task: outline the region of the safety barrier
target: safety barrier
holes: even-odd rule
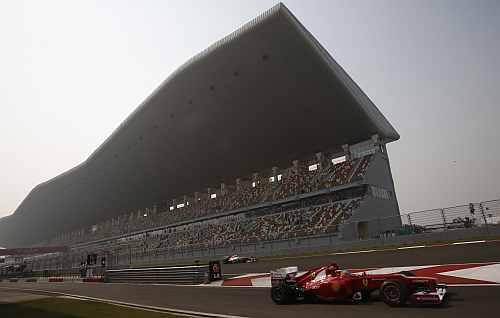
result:
[[[104,248],[106,259],[106,266],[111,269],[177,262],[190,262],[194,260],[220,259],[224,256],[236,254],[259,257],[292,254],[314,251],[337,249],[350,249],[362,246],[405,244],[413,242],[446,241],[468,240],[477,238],[498,237],[500,233],[500,199],[451,207],[416,212],[384,218],[352,219],[341,224],[342,228],[352,227],[354,235],[350,238],[340,236],[338,231],[332,229],[332,233],[304,236],[299,233],[291,233],[288,239],[249,242],[245,241],[225,241],[225,245],[210,245],[209,241],[203,244],[182,246],[155,245],[149,244],[154,247],[146,250],[143,245],[136,245],[143,240],[127,240],[117,243],[111,239],[107,242],[89,243],[81,253],[79,249],[72,249],[74,255],[44,255],[30,259],[32,271],[16,272],[9,272],[10,265],[0,265],[0,279],[36,277],[40,278],[63,277],[67,280],[80,280],[85,277],[102,277],[104,267],[97,266],[93,268],[90,274],[85,274],[77,267],[81,260],[81,254],[87,251],[101,253]],[[394,224],[394,228],[388,228],[385,224]]]
[[[205,265],[178,266],[151,268],[137,268],[113,270],[106,270],[104,278],[105,282],[116,283],[140,283],[171,284],[200,284],[222,279],[222,273],[219,261],[215,261]]]

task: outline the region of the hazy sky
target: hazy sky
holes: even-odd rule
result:
[[[102,1],[12,1],[0,0],[0,216],[11,214],[34,186],[71,168],[85,160],[163,79],[189,58],[275,4],[276,1],[257,0],[247,1]],[[291,0],[284,2],[351,76],[381,110],[402,136],[400,140],[388,146],[399,201],[402,213],[423,209],[500,198],[500,39],[500,1],[331,1]]]

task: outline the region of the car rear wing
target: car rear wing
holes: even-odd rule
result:
[[[284,282],[293,282],[295,281],[295,277],[298,272],[298,268],[297,266],[294,266],[290,267],[280,268],[275,270],[271,270],[271,282],[272,286],[274,286]]]

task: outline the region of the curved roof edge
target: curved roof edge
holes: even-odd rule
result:
[[[269,19],[277,15],[282,14],[289,19],[292,24],[294,24],[319,55],[330,68],[333,73],[342,83],[348,92],[353,96],[360,108],[374,123],[380,130],[383,135],[383,141],[388,142],[397,140],[401,137],[376,106],[344,70],[333,58],[319,42],[300,22],[283,3],[279,3],[251,20],[235,31],[217,41],[199,53],[193,56],[180,66],[172,73],[138,105],[134,111],[105,139],[103,143],[96,148],[83,162],[68,170],[54,177],[35,186],[20,203],[13,214],[14,214],[33,193],[42,187],[54,182],[86,166],[94,157],[103,148],[140,112],[148,106],[149,102],[154,96],[171,82],[175,77],[186,69],[200,62],[214,51],[224,48],[229,43],[236,40],[243,35]],[[0,219],[4,221],[7,216]]]
[[[13,213],[15,213],[32,194],[40,188],[68,175],[77,170],[86,166],[89,161],[117,135],[138,113],[148,106],[148,102],[162,89],[186,68],[190,67],[198,62],[215,50],[222,48],[225,44],[238,38],[245,33],[251,30],[256,26],[273,16],[279,13],[284,7],[283,3],[279,3],[245,24],[241,27],[211,45],[207,48],[190,58],[180,66],[164,80],[160,84],[160,85],[151,92],[126,118],[119,126],[115,128],[111,134],[82,162],[74,167],[54,177],[35,186],[19,204]],[[1,220],[6,217],[0,218],[0,219]]]
[[[386,139],[385,141],[388,142],[399,140],[400,136],[394,128],[376,106],[347,73],[333,58],[314,36],[310,33],[285,5],[280,3],[278,6],[284,9],[283,11],[292,21],[298,28],[304,36],[316,50],[317,52],[330,67],[335,76],[340,79],[345,88],[354,98],[361,107],[361,110],[365,112],[368,117],[372,120],[383,133]]]

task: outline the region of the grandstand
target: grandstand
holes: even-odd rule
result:
[[[0,243],[6,246],[71,245],[73,252],[54,262],[50,256],[35,266],[42,268],[64,264],[77,268],[85,256],[94,253],[116,265],[125,264],[130,253],[150,253],[175,256],[177,250],[223,250],[236,245],[330,235],[335,235],[342,239],[368,238],[401,226],[386,144],[399,139],[399,135],[377,108],[329,54],[284,5],[279,4],[191,59],[165,80],[83,164],[34,188],[12,215],[0,220]],[[385,217],[392,220],[373,228],[366,220]]]

